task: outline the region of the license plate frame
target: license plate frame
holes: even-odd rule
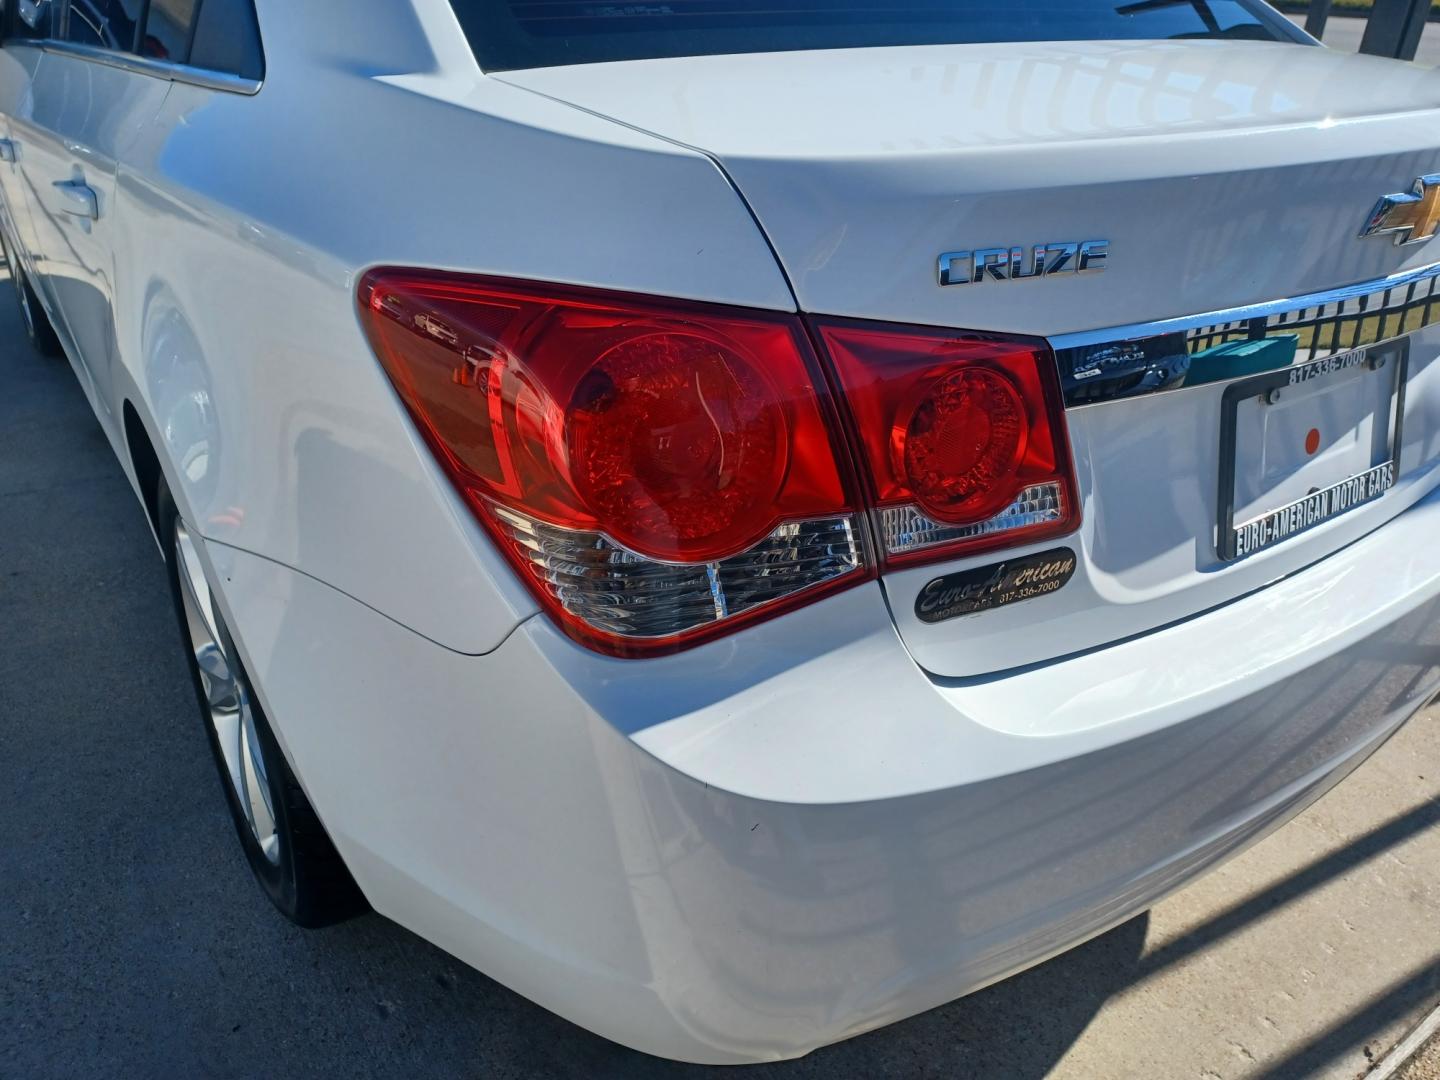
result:
[[[1351,351],[1336,356],[1246,378],[1229,386],[1223,394],[1220,440],[1219,507],[1216,547],[1220,559],[1228,563],[1242,560],[1294,538],[1316,527],[1377,500],[1392,489],[1398,477],[1409,355],[1408,338]],[[1239,524],[1235,523],[1237,431],[1240,402],[1353,370],[1361,366],[1373,366],[1375,361],[1383,361],[1383,368],[1391,372],[1388,454],[1366,470]]]

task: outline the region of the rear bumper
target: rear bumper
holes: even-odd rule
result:
[[[927,1009],[1010,974],[1120,922],[1292,815],[1361,761],[1436,691],[1440,668],[1440,494],[1321,564],[1217,610],[1152,634],[1046,666],[970,683],[940,683],[915,666],[892,631],[878,586],[855,590],[727,641],[664,660],[629,663],[589,655],[534,618],[487,657],[465,657],[439,647],[309,578],[216,544],[207,548],[228,612],[292,762],[356,877],[377,909],[547,1007],[605,1036],[660,1056],[715,1063],[786,1058]]]

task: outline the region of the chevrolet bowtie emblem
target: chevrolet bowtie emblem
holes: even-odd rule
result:
[[[1431,240],[1440,230],[1440,173],[1422,177],[1416,181],[1412,192],[1385,196],[1379,201],[1367,220],[1359,236],[1364,237],[1386,234],[1395,234],[1397,244],[1413,244]]]

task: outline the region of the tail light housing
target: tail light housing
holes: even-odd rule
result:
[[[1073,529],[1078,519],[1053,359],[1042,343],[970,337],[839,320],[802,321],[798,316],[520,281],[403,269],[367,273],[358,289],[362,324],[383,367],[422,435],[458,492],[560,627],[583,644],[619,656],[652,656],[691,646],[876,576],[880,562],[909,563],[1025,542]],[[829,358],[829,377],[811,343],[812,332]]]
[[[870,484],[869,498],[881,554],[889,564],[926,562],[1041,541],[1073,531],[1079,525],[1079,510],[1056,365],[1047,343],[1036,339],[989,336],[843,320],[816,320],[814,326],[835,372]]]
[[[654,655],[687,646],[873,575],[857,492],[823,379],[803,326],[796,317],[571,288],[421,271],[380,270],[364,277],[359,293],[363,323],[377,355],[423,435],[459,492],[560,625],[577,640],[617,655]]]

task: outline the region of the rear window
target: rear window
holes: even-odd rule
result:
[[[882,0],[665,0],[658,2],[587,0],[452,0],[483,69],[496,70],[648,58],[897,45],[1070,40],[1197,39],[1303,40],[1287,21],[1257,0],[970,0],[917,0],[889,3]]]

